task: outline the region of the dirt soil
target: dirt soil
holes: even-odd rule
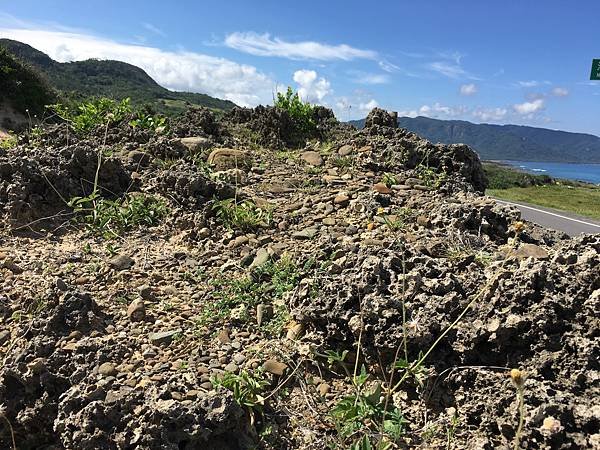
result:
[[[351,130],[322,111],[318,135],[299,137],[285,114],[272,108],[234,111],[219,119],[206,110],[194,110],[156,131],[133,130],[125,123],[78,138],[63,125],[55,125],[0,154],[0,449],[252,449],[394,448],[507,449],[526,449],[600,449],[600,234],[573,238],[520,221],[518,211],[483,195],[485,180],[478,156],[464,145],[435,145],[395,125],[382,109],[373,111],[364,130]],[[169,214],[159,225],[135,227],[111,239],[78,222],[68,200],[90,194],[100,159],[99,184],[102,197],[115,200],[128,193],[153,195],[167,203]],[[374,404],[399,412],[400,432],[394,434],[371,417],[363,416],[351,433],[331,414],[347,396],[357,405],[357,389]],[[235,222],[227,221],[223,212],[226,204],[253,205]],[[218,382],[227,373],[239,376],[237,390]],[[518,437],[520,387],[523,393],[523,429]]]

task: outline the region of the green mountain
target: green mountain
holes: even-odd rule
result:
[[[600,163],[600,138],[594,135],[553,130],[526,126],[510,125],[475,124],[467,121],[451,120],[441,120],[424,117],[402,117],[398,119],[399,126],[418,134],[433,142],[449,143],[464,143],[469,145],[477,151],[483,160],[506,160],[573,163]],[[360,129],[364,124],[364,119],[349,122]]]
[[[26,44],[17,41],[6,39],[0,39],[0,48],[3,47],[22,61],[38,69],[51,85],[72,100],[80,100],[92,96],[102,96],[114,98],[118,100],[129,97],[134,105],[150,104],[159,111],[165,113],[176,113],[182,111],[189,105],[196,105],[223,110],[228,110],[236,106],[233,102],[212,97],[205,94],[196,93],[171,91],[159,85],[142,69],[133,65],[118,61],[93,59],[67,63],[60,63],[52,59],[47,55]]]
[[[25,117],[28,112],[31,116],[43,113],[46,104],[53,103],[57,98],[56,93],[50,86],[43,76],[30,66],[23,62],[0,46],[0,107],[3,109],[1,114],[3,121],[8,119],[9,112]],[[6,124],[0,123],[0,127]]]

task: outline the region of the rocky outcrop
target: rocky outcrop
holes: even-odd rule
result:
[[[381,435],[380,418],[361,418],[349,436],[332,412],[357,403],[357,382],[368,414],[380,414],[384,404],[400,416],[385,416],[403,432],[382,431],[397,447],[446,448],[449,434],[455,448],[511,448],[518,418],[517,392],[508,375],[513,368],[527,373],[524,389],[524,426],[520,441],[523,448],[593,448],[598,444],[598,344],[600,288],[600,235],[572,238],[520,221],[519,212],[481,194],[485,184],[478,156],[466,145],[435,145],[395,125],[393,116],[376,109],[361,132],[338,127],[327,109],[315,109],[332,140],[303,142],[299,148],[262,148],[257,141],[286,146],[286,117],[273,108],[238,109],[222,120],[205,111],[193,111],[171,123],[171,131],[138,132],[118,123],[106,134],[119,145],[109,153],[98,134],[66,144],[57,127],[0,155],[0,205],[8,226],[61,210],[65,198],[84,194],[97,169],[98,149],[102,150],[99,183],[107,199],[128,193],[156,195],[168,206],[168,216],[158,224],[145,208],[146,220],[117,235],[107,235],[65,218],[56,233],[23,236],[15,230],[0,237],[0,445],[10,449],[13,435],[20,448],[312,449],[330,445],[349,449],[362,435],[377,442]]]

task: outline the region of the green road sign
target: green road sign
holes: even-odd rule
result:
[[[591,74],[590,76],[590,80],[600,80],[600,59],[593,59],[592,66]]]

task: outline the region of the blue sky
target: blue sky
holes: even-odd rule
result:
[[[92,58],[120,59],[142,67],[161,84],[171,89],[203,92],[249,106],[272,102],[273,92],[290,84],[307,100],[332,107],[341,120],[363,117],[373,105],[397,111],[402,115],[422,115],[444,119],[461,119],[476,122],[525,124],[600,135],[600,82],[589,82],[591,59],[600,57],[600,2],[596,1],[440,1],[312,1],[294,2],[272,1],[137,1],[0,0],[0,36],[24,41],[62,61]]]

